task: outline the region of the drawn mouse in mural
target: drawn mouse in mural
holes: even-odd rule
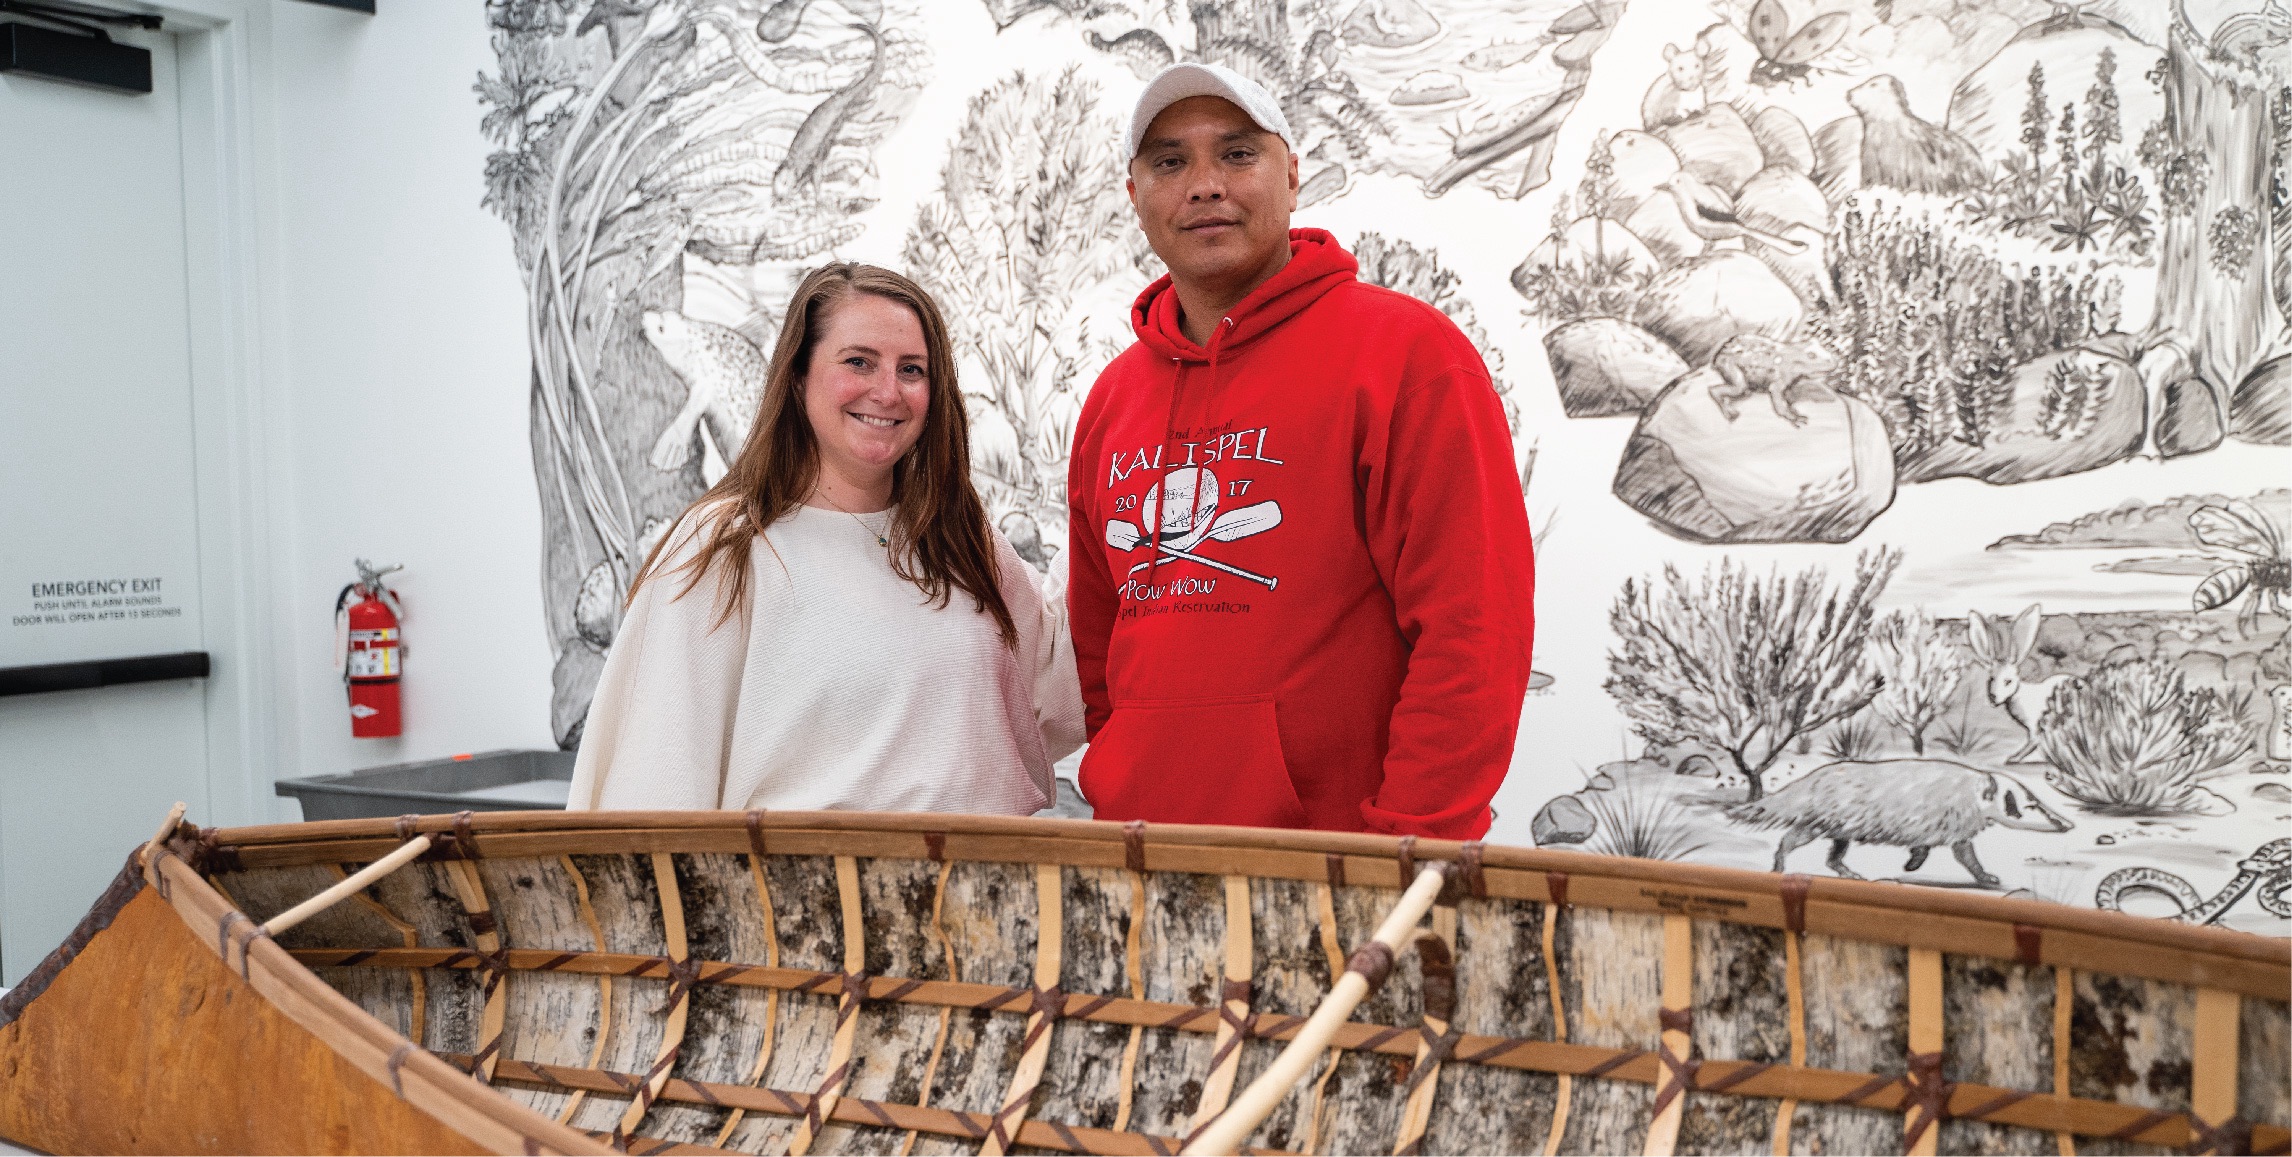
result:
[[[1827,764],[1764,798],[1726,807],[1725,814],[1736,822],[1783,831],[1772,870],[1782,872],[1789,853],[1821,837],[1832,841],[1826,864],[1841,878],[1863,879],[1844,863],[1845,852],[1853,841],[1909,847],[1905,872],[1920,869],[1933,847],[1947,845],[1980,885],[1994,888],[2001,882],[1978,862],[1972,840],[1991,825],[2051,833],[2067,832],[2073,824],[2040,801],[2026,786],[2009,777],[1942,760],[1898,759]]]

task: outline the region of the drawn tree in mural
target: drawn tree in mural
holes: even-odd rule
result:
[[[1071,434],[1089,383],[1120,348],[1113,334],[1091,334],[1077,307],[1112,277],[1134,280],[1149,257],[1123,192],[1119,127],[1099,110],[1098,88],[1071,67],[1052,80],[1014,74],[975,97],[942,169],[939,193],[922,204],[901,255],[908,270],[942,302],[958,347],[984,374],[964,382],[973,405],[973,469],[996,520],[1023,555],[1041,567],[1066,537],[1065,486]]]
[[[2276,295],[2272,267],[2282,259],[2270,207],[2281,204],[2285,188],[2284,141],[2278,123],[2289,75],[2284,47],[2292,32],[2267,14],[2241,14],[2222,21],[2208,41],[2191,22],[2183,0],[2175,0],[2166,36],[2166,54],[2149,78],[2163,90],[2165,113],[2143,136],[2139,156],[2155,173],[2162,216],[2155,316],[2143,346],[2169,345],[2184,358],[2186,371],[2209,387],[2223,418],[2234,418],[2232,400],[2264,364],[2285,354],[2285,312]]]
[[[511,225],[527,291],[534,463],[544,509],[544,604],[557,661],[552,723],[561,743],[573,743],[629,581],[655,535],[698,494],[698,469],[654,469],[645,452],[676,411],[686,383],[645,341],[639,320],[645,309],[677,306],[687,254],[734,266],[806,259],[856,237],[873,170],[864,147],[888,132],[921,84],[928,61],[919,42],[898,27],[762,21],[740,0],[661,0],[647,8],[557,0],[513,0],[488,6],[500,71],[477,80],[484,130],[499,148],[487,161],[485,203]]]
[[[1761,578],[1730,557],[1698,581],[1691,581],[1667,564],[1660,582],[1627,579],[1609,615],[1618,644],[1609,657],[1611,676],[1604,685],[1642,738],[1658,748],[1693,746],[1725,754],[1747,782],[1749,800],[1764,798],[1764,775],[1798,739],[1863,710],[1884,688],[1884,679],[1866,669],[1864,652],[1872,634],[1875,601],[1902,561],[1899,550],[1859,555],[1853,578],[1842,590],[1818,567],[1788,578],[1778,570]]]

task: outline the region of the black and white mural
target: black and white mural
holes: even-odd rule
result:
[[[541,570],[556,657],[554,731],[574,744],[633,566],[743,438],[784,301],[802,271],[833,256],[904,268],[940,298],[961,349],[978,481],[1003,532],[1046,572],[1063,568],[1063,479],[1072,425],[1097,371],[1130,340],[1124,309],[1157,268],[1122,195],[1121,123],[1147,76],[1174,59],[1215,60],[1259,79],[1282,100],[1303,151],[1300,223],[1331,229],[1361,258],[1363,276],[1436,304],[1480,346],[1504,396],[1540,549],[1538,673],[1492,839],[1993,891],[2292,934],[2292,330],[2292,11],[2280,0],[823,0],[491,0],[497,66],[477,79],[477,114],[493,144],[483,198],[510,228],[528,290],[533,452],[547,535]]]

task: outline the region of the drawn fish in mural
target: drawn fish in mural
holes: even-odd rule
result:
[[[1135,29],[1110,39],[1093,30],[1085,30],[1085,40],[1093,48],[1119,59],[1135,75],[1146,81],[1176,61],[1175,53],[1161,35],[1151,29]]]
[[[790,141],[784,157],[774,177],[774,192],[783,197],[791,197],[803,190],[816,187],[831,149],[835,146],[841,129],[873,92],[883,75],[884,43],[882,35],[873,27],[855,23],[852,27],[867,37],[873,46],[869,64],[862,74],[826,98],[808,114]]]
[[[1840,877],[1861,879],[1843,860],[1848,847],[1856,841],[1910,848],[1904,871],[1918,871],[1933,847],[1946,846],[1982,887],[1997,887],[2001,881],[1981,865],[1973,846],[1973,838],[1991,825],[2058,834],[2074,826],[2015,779],[1944,760],[1897,759],[1827,764],[1761,799],[1728,806],[1724,813],[1736,822],[1783,831],[1772,869],[1781,873],[1790,852],[1820,838],[1832,841],[1826,863]]]

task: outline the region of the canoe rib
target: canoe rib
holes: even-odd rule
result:
[[[2150,1112],[2119,1103],[1956,1083],[1946,1104],[1949,1117],[2171,1145],[2184,1145],[2196,1134],[2188,1115]],[[735,985],[838,997],[839,1007],[864,1000],[901,1002],[1016,1015],[1031,1014],[1036,996],[1031,988],[860,976],[865,994],[846,1002],[848,976],[838,973],[699,960],[695,983]],[[1910,1078],[1712,1059],[1697,1064],[1682,1089],[1843,1104],[1908,1114],[1916,1105]],[[1654,1084],[1665,1071],[1655,1051],[1610,1048],[1557,1041],[1459,1034],[1449,1062]],[[1066,993],[1060,1017],[1215,1034],[1227,1023],[1218,1008]],[[485,967],[484,958],[468,949],[292,949],[292,957],[310,967],[341,967],[465,969]],[[638,978],[669,979],[674,962],[663,956],[512,950],[504,953],[510,970],[555,970]],[[1414,1057],[1420,1048],[1421,1030],[1354,1022],[1342,1027],[1331,1044],[1344,1050]],[[1250,1039],[1284,1041],[1294,1036],[1306,1018],[1274,1014],[1249,1014],[1236,1032]],[[878,1125],[873,1117],[829,1117]],[[726,1099],[730,1107],[770,1109]]]

